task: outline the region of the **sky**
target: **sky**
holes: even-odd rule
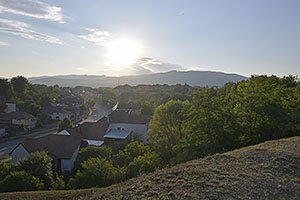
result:
[[[300,75],[300,0],[150,0],[4,0],[0,0],[0,77],[9,78],[18,75],[29,77],[49,75],[82,74],[116,76],[146,74],[164,72],[172,70],[183,71],[194,70],[219,71],[229,73],[235,73],[247,76],[264,74],[281,76],[290,75]]]

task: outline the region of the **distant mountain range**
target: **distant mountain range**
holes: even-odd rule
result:
[[[222,86],[228,82],[235,82],[248,79],[247,77],[240,75],[236,74],[219,72],[207,71],[169,71],[171,72],[149,74],[145,75],[124,76],[118,77],[114,77],[102,75],[101,76],[89,75],[69,75],[47,76],[36,77],[28,78],[29,81],[34,84],[44,84],[50,86],[56,85],[73,87],[78,86],[87,86],[96,88],[99,87],[115,87],[119,85],[130,84],[128,85],[135,86],[141,84],[166,84],[170,85],[181,84],[188,84],[192,86]]]

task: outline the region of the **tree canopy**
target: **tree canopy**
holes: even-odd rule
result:
[[[57,132],[62,132],[60,131],[65,130],[69,128],[73,127],[73,123],[71,121],[68,117],[66,117],[62,120],[61,121],[58,126]]]

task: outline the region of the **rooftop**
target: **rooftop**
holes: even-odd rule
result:
[[[108,133],[104,135],[104,138],[122,139],[126,139],[132,131],[130,130],[123,130],[111,129],[107,132]]]
[[[81,143],[81,139],[82,138],[77,135],[65,135],[49,134],[49,135],[42,137],[34,139],[30,138],[25,139],[25,140],[14,148],[11,152],[11,153],[20,145],[21,145],[25,148],[28,153],[31,153],[43,151],[47,152],[50,157],[53,157],[59,159],[69,159],[71,158],[73,154]]]

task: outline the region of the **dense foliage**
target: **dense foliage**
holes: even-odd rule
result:
[[[45,153],[47,152],[35,152],[37,153],[33,153],[29,156],[24,159],[19,161],[15,167],[16,172],[17,171],[25,171],[25,172],[30,174],[35,177],[39,178],[44,184],[44,188],[47,189],[51,188],[51,187],[53,183],[52,162],[51,164],[52,159]]]
[[[249,80],[236,83],[229,83],[221,88],[214,87],[210,88],[201,88],[193,94],[193,100],[190,106],[178,110],[178,114],[174,115],[174,110],[171,105],[175,102],[168,103],[156,109],[150,126],[149,135],[149,143],[152,149],[156,151],[162,158],[170,158],[172,163],[182,162],[218,152],[222,152],[245,146],[262,142],[268,140],[292,136],[299,135],[300,131],[300,100],[299,91],[300,85],[296,77],[291,76],[282,78],[274,76],[269,77],[265,76],[252,76]],[[182,118],[175,123],[171,120],[174,116]]]
[[[1,181],[0,182],[0,192],[4,192],[23,191],[29,191],[38,190],[42,188],[43,184],[39,179],[33,176],[29,173],[27,173],[23,171],[20,171],[16,172],[12,172]]]
[[[78,153],[76,160],[74,164],[74,169],[75,171],[83,169],[81,167],[81,163],[88,160],[92,158],[103,158],[107,160],[110,160],[112,155],[112,150],[109,148],[105,146],[98,147],[96,146],[89,146],[85,148],[82,148]]]
[[[60,121],[59,126],[58,124],[57,132],[60,132],[69,128],[72,128],[73,127],[73,123],[71,121],[68,117],[65,117],[64,119]]]

